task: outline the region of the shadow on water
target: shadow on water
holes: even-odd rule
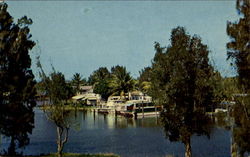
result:
[[[140,157],[144,156],[155,157],[162,157],[168,155],[172,155],[181,157],[184,156],[184,145],[178,142],[172,143],[165,138],[163,130],[160,124],[159,118],[153,117],[141,119],[143,118],[136,119],[121,117],[120,116],[116,117],[110,114],[100,114],[88,111],[72,111],[69,119],[73,124],[69,134],[69,140],[65,147],[65,152],[86,153],[110,153],[110,152],[121,155],[123,157]],[[215,157],[230,156],[231,146],[231,132],[222,121],[217,119],[217,121],[221,121],[221,124],[213,127],[210,139],[204,136],[192,136],[193,157]],[[30,144],[24,150],[24,154],[36,154],[56,152],[56,129],[54,124],[47,120],[47,119],[41,110],[35,108],[35,128],[32,135],[30,137]],[[3,137],[3,148],[7,142]]]

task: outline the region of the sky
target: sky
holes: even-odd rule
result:
[[[147,66],[150,66],[155,53],[154,48],[154,42],[158,42],[163,46],[168,46],[170,43],[170,34],[172,29],[178,26],[183,26],[192,35],[196,34],[200,36],[204,44],[207,44],[211,52],[210,59],[214,66],[221,72],[223,76],[230,76],[234,75],[234,71],[229,65],[230,61],[226,61],[226,43],[230,40],[226,33],[226,27],[227,21],[236,21],[238,18],[235,7],[235,1],[207,1],[203,0],[171,1],[97,1],[65,1],[34,1],[7,1],[8,10],[15,20],[25,15],[32,19],[33,23],[30,27],[33,40],[37,43],[33,49],[31,55],[33,62],[32,68],[35,75],[38,76],[38,70],[35,65],[35,56],[40,55],[41,62],[44,68],[47,73],[51,72],[51,64],[59,71],[65,74],[66,79],[71,79],[75,73],[79,73],[84,77],[88,77],[92,72],[100,67],[111,67],[117,65],[121,65],[126,67],[133,77],[138,77],[140,70]]]

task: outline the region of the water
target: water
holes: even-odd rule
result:
[[[184,156],[184,144],[177,142],[169,142],[164,136],[163,130],[159,125],[159,120],[156,118],[147,118],[135,120],[122,117],[115,118],[114,116],[97,114],[94,116],[94,112],[88,112],[78,111],[76,112],[72,112],[70,118],[74,122],[72,128],[69,133],[69,139],[65,146],[64,152],[87,153],[113,153],[118,154],[122,157],[163,157],[167,155],[172,155],[181,157]],[[35,126],[33,133],[30,137],[30,144],[23,150],[24,154],[29,154],[37,155],[43,153],[47,153],[56,152],[56,128],[54,124],[48,120],[42,111],[38,109],[35,109]],[[204,136],[193,136],[191,141],[193,156],[196,157],[230,157],[230,146],[231,132],[219,127],[214,127],[210,139]],[[7,141],[3,139],[2,147],[7,148]]]

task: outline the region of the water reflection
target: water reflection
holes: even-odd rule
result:
[[[133,128],[141,127],[146,128],[159,127],[159,120],[157,117],[153,117],[141,119],[138,119],[136,120],[132,118],[127,118],[120,116],[115,117],[114,115],[110,114],[100,114],[92,112],[82,111],[73,111],[69,114],[71,114],[69,121],[70,121],[73,123],[78,123],[81,129],[96,129],[100,127],[104,127],[108,129],[114,129]],[[73,115],[74,113],[74,117]]]
[[[93,112],[83,111],[74,111],[71,112],[68,120],[74,124],[69,134],[69,140],[65,147],[65,152],[88,153],[112,152],[120,155],[123,157],[140,157],[144,156],[155,157],[162,157],[167,155],[184,156],[184,145],[178,142],[172,143],[165,138],[163,130],[159,123],[159,119],[155,117],[140,119],[128,119],[124,117],[116,117],[113,115],[98,114]],[[215,126],[212,130],[210,140],[203,136],[192,136],[193,157],[201,157],[199,156],[208,157],[214,157],[231,156],[231,130],[226,128],[224,124],[220,126]],[[56,152],[56,129],[53,123],[47,120],[47,119],[41,110],[37,109],[35,111],[35,128],[32,135],[30,136],[31,142],[24,150],[24,154],[35,154]],[[3,141],[3,145],[7,143]]]

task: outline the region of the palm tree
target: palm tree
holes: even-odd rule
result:
[[[110,74],[109,70],[105,67],[100,67],[100,68],[96,70],[90,75],[89,80],[88,79],[89,84],[94,85],[98,84],[99,82],[103,82],[102,81],[110,78]]]
[[[126,68],[122,66],[117,65],[117,66],[111,68],[111,80],[109,82],[109,87],[111,88],[112,94],[113,95],[118,95],[123,96],[134,88],[135,80],[131,77],[129,72],[127,72]]]

